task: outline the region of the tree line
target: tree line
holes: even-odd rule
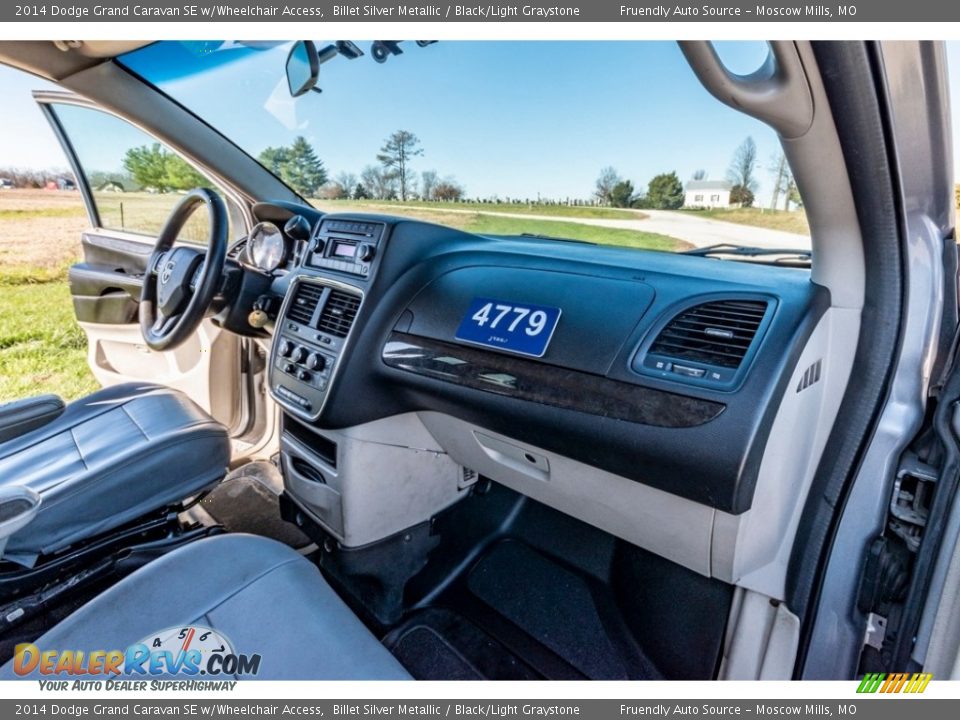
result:
[[[56,182],[64,178],[74,181],[73,173],[68,170],[59,168],[37,169],[32,169],[13,167],[0,168],[0,180],[9,181],[10,185],[17,188],[34,189],[44,188],[51,182]]]
[[[331,179],[324,164],[308,141],[302,136],[298,137],[288,146],[268,147],[257,157],[261,163],[304,197],[319,197],[325,199],[352,199],[457,201],[464,197],[464,189],[453,176],[441,177],[436,170],[416,171],[413,167],[414,160],[425,154],[419,139],[413,132],[401,129],[388,136],[376,156],[376,164],[366,165],[359,175],[344,171]]]
[[[602,169],[595,183],[594,195],[602,204],[624,208],[679,209],[684,205],[685,195],[684,185],[675,171],[658,174],[651,179],[644,191],[638,191],[630,180],[622,178],[614,167],[609,166]],[[757,201],[756,194],[759,187],[757,175],[760,170],[757,147],[752,137],[747,137],[735,150],[725,177],[730,184],[730,204],[742,207],[753,207]],[[770,209],[777,209],[782,198],[784,210],[791,205],[802,206],[802,200],[785,157],[781,151],[773,160],[769,167],[773,177],[773,192],[770,204]],[[707,179],[706,170],[697,170],[690,179],[697,181]]]

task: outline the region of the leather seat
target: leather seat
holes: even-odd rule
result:
[[[36,518],[11,537],[2,558],[31,567],[39,555],[52,553],[198,493],[222,478],[231,455],[227,431],[182,393],[158,385],[130,383],[106,388],[71,404],[55,419],[0,444],[0,486],[11,484],[26,485],[41,495],[42,501]]]
[[[38,650],[124,650],[167,629],[198,625],[215,630],[229,642],[235,654],[261,655],[258,674],[209,677],[177,677],[181,679],[259,679],[388,680],[411,679],[407,672],[336,595],[313,564],[284,544],[252,535],[232,534],[212,537],[186,545],[146,565],[89,602],[36,641]],[[36,679],[38,673],[16,676],[12,660],[0,669],[0,679]]]

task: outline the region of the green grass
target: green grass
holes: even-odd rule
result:
[[[76,207],[68,206],[63,207],[56,207],[13,209],[0,209],[0,221],[9,221],[26,220],[36,218],[63,218],[86,217],[86,209],[82,206]]]
[[[734,208],[724,209],[686,210],[682,211],[700,217],[728,222],[805,235],[809,235],[809,227],[804,210],[794,211],[772,210],[760,208]]]
[[[468,231],[481,234],[502,235],[515,235],[524,233],[591,242],[599,244],[654,250],[673,251],[686,247],[685,243],[674,238],[658,234],[629,230],[555,221],[517,219],[479,214],[469,215],[462,228]]]
[[[60,266],[44,267],[36,267],[16,265],[1,267],[0,272],[0,289],[14,286],[44,284],[60,282],[66,282],[69,268],[75,260],[71,260]]]
[[[361,211],[365,208],[370,208],[375,212],[395,212],[404,208],[424,209],[442,212],[447,211],[474,211],[588,219],[629,219],[636,220],[645,218],[643,212],[608,207],[576,206],[517,203],[443,202],[433,202],[417,200],[399,201],[367,200],[329,200],[317,199],[311,201],[314,205],[324,208]]]
[[[68,401],[88,394],[99,388],[88,367],[86,360],[86,337],[75,321],[68,284],[62,280],[40,283],[2,284],[5,273],[0,274],[0,332],[0,402],[46,393],[56,393]]]

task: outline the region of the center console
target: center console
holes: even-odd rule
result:
[[[303,260],[303,271],[295,277],[289,288],[277,322],[271,359],[270,386],[274,398],[288,411],[302,419],[313,421],[319,417],[331,384],[336,376],[339,359],[347,343],[363,299],[363,287],[371,277],[384,242],[386,226],[383,222],[354,220],[341,217],[321,220],[313,233]]]

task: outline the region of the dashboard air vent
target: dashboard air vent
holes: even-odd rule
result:
[[[767,308],[767,302],[748,300],[730,300],[705,303],[685,310],[667,324],[650,347],[649,352],[731,369],[738,368],[753,341]]]
[[[317,325],[317,329],[337,337],[346,337],[355,319],[360,303],[360,298],[352,294],[337,290],[333,290],[325,304]]]
[[[310,324],[324,289],[323,287],[312,283],[301,282],[287,312],[287,319],[305,325]]]

